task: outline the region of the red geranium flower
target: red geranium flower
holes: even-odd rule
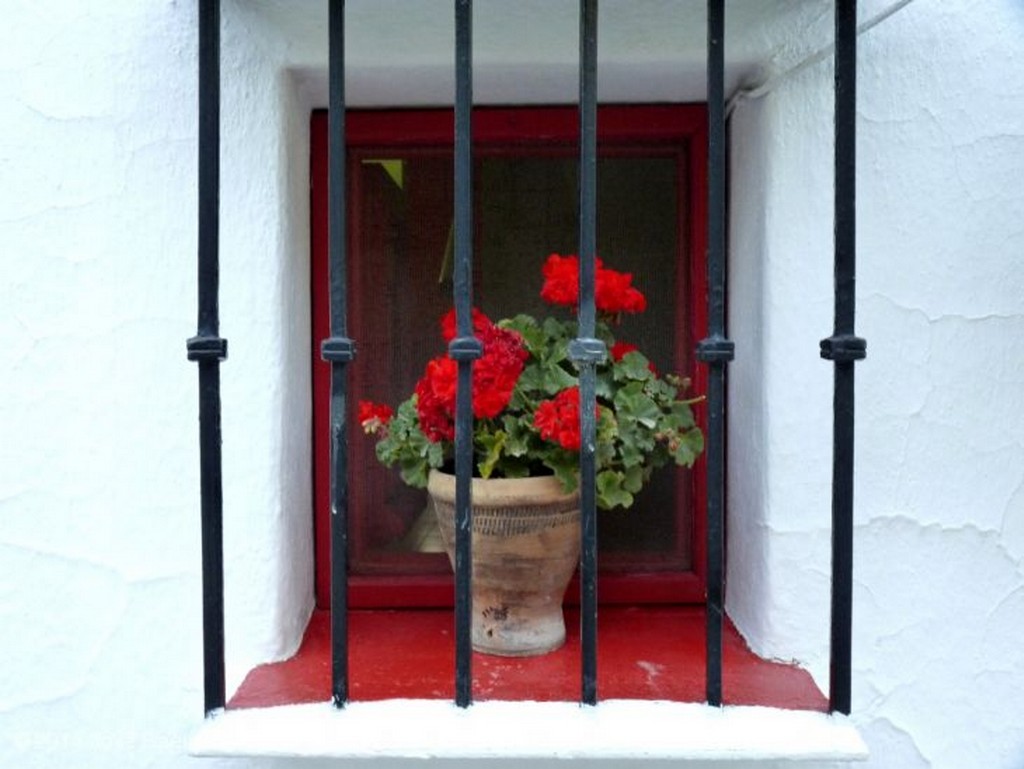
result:
[[[454,423],[453,419],[457,378],[457,363],[446,356],[440,356],[428,362],[424,375],[417,384],[415,390],[417,401],[416,405],[422,431],[430,441],[454,440]]]
[[[614,361],[619,362],[627,354],[631,352],[638,351],[638,347],[630,343],[621,341],[616,341],[609,351]]]
[[[534,423],[543,439],[555,442],[569,450],[578,451],[581,444],[579,412],[579,387],[575,386],[561,391],[552,399],[540,402],[535,412]]]
[[[575,307],[578,301],[578,258],[574,255],[563,257],[553,252],[545,262],[542,268],[544,280],[541,291],[541,297],[547,302],[554,305]]]
[[[632,275],[603,267],[601,259],[595,259],[595,305],[599,311],[610,314],[617,314],[621,312],[638,313],[646,310],[646,297],[632,285]],[[562,256],[551,253],[542,268],[545,280],[541,290],[541,298],[551,304],[562,306],[575,307],[579,300],[579,261],[576,255]]]
[[[360,401],[358,408],[358,421],[367,434],[375,433],[382,428],[386,427],[393,415],[393,410],[387,404],[378,404],[368,401]]]
[[[483,355],[473,364],[472,405],[474,416],[480,419],[493,418],[502,412],[509,402],[528,355],[517,332],[496,327],[481,311],[473,310],[474,330],[483,345]],[[423,432],[432,442],[454,439],[454,419],[456,399],[458,364],[448,356],[441,356],[428,362],[424,375],[416,386],[417,408]],[[453,310],[441,320],[442,333],[449,342],[455,335],[455,318]]]
[[[442,334],[445,342],[451,342],[457,334],[456,312],[454,307],[442,317],[440,322]],[[472,320],[474,332],[478,335],[485,329],[493,325],[492,321],[481,311],[474,307],[472,310]]]
[[[508,404],[528,356],[519,334],[490,324],[477,332],[484,348],[482,357],[475,362],[473,369],[473,413],[478,418],[491,418],[497,416]]]
[[[598,310],[611,314],[616,314],[620,312],[636,313],[643,312],[646,308],[646,300],[644,296],[639,290],[632,286],[632,274],[624,273],[598,266],[596,271],[595,302]]]

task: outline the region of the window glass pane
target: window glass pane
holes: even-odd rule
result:
[[[353,336],[360,341],[360,365],[351,368],[353,405],[363,398],[395,404],[409,396],[428,359],[444,350],[436,322],[451,306],[452,157],[449,150],[393,150],[385,154],[354,153],[352,160],[351,295]],[[609,266],[634,273],[634,281],[648,297],[648,311],[639,316],[624,318],[617,337],[638,345],[659,370],[690,374],[685,256],[683,250],[682,153],[608,149],[599,162],[599,254]],[[550,252],[574,253],[577,241],[577,160],[572,147],[528,154],[507,147],[478,151],[475,170],[474,303],[495,319],[525,312],[541,316],[558,311],[540,301],[541,265]],[[372,440],[354,437],[351,443],[352,566],[355,573],[447,573],[425,491],[405,487],[396,473],[376,463]],[[653,481],[630,511],[600,511],[599,534],[602,569],[613,571],[681,570],[690,567],[690,485],[684,471],[667,468]]]

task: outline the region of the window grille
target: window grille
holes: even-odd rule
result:
[[[220,0],[199,0],[198,331],[187,343],[187,358],[198,362],[199,380],[204,661],[204,707],[208,714],[225,706],[222,498],[219,365],[227,356],[227,341],[219,336],[218,299],[220,92]],[[866,342],[855,335],[855,196],[856,0],[835,0],[835,321],[832,335],[821,342],[821,357],[834,363],[830,710],[850,713],[851,664],[854,363],[865,357]],[[706,701],[715,707],[722,704],[725,373],[735,349],[725,330],[725,195],[726,173],[724,67],[724,0],[708,0],[707,61],[708,135],[708,336],[697,344],[697,358],[709,367],[707,458],[707,626]],[[346,335],[344,0],[329,0],[329,222],[331,335],[321,343],[321,355],[332,367],[331,424],[332,448],[331,582],[332,694],[335,705],[342,708],[348,699],[346,367],[355,360],[355,342]],[[580,0],[580,164],[579,215],[580,297],[577,334],[570,351],[581,370],[581,702],[592,705],[598,702],[595,473],[594,440],[595,366],[607,353],[595,334],[594,288],[596,228],[597,0]],[[456,704],[471,705],[470,582],[471,366],[482,350],[470,320],[472,273],[472,0],[455,0],[455,253],[454,300],[457,310],[457,335],[448,352],[458,362],[459,380],[456,422],[457,532],[455,567]]]

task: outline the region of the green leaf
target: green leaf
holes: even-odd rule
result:
[[[623,487],[624,474],[610,470],[605,470],[597,474],[596,482],[598,503],[604,509],[610,509],[617,506],[628,507],[633,504],[633,495]]]
[[[419,488],[426,488],[428,477],[428,464],[425,460],[405,459],[400,462],[400,474],[404,482],[411,486]]]
[[[539,363],[531,363],[526,365],[521,373],[516,389],[516,394],[523,394],[525,400],[525,393],[540,393],[545,392],[545,370]]]
[[[623,356],[622,358],[615,366],[616,379],[619,381],[626,379],[637,381],[644,381],[652,379],[653,375],[649,368],[650,362],[643,354],[638,351],[632,351]]]
[[[561,321],[554,317],[546,317],[543,323],[543,329],[548,338],[554,341],[566,341],[573,336],[575,330],[574,325],[567,321]]]
[[[624,440],[620,448],[619,453],[622,465],[627,468],[637,466],[642,466],[646,458],[644,453],[634,442]]]
[[[679,435],[678,443],[673,454],[673,458],[676,464],[689,467],[692,466],[699,454],[703,451],[704,445],[704,438],[702,432],[697,428],[693,428]]]
[[[614,461],[616,453],[616,442],[619,436],[618,425],[612,410],[602,406],[599,411],[596,429],[596,463],[599,468],[608,466]]]
[[[433,468],[440,468],[444,461],[444,453],[442,444],[427,441],[426,458],[429,466]]]
[[[657,400],[667,403],[674,400],[677,394],[677,389],[666,381],[652,376],[647,382],[646,389],[649,394]]]
[[[506,436],[504,451],[506,457],[524,457],[530,450],[533,433],[520,417],[506,414],[503,419],[503,425]]]
[[[523,478],[531,475],[531,464],[528,462],[518,461],[514,458],[509,457],[505,457],[502,463],[502,475],[506,478]]]
[[[534,318],[525,314],[520,314],[509,320],[500,321],[498,325],[503,328],[514,330],[520,334],[528,351],[532,355],[536,357],[543,355],[547,346],[545,333]]]
[[[503,431],[498,430],[493,433],[485,433],[476,435],[476,442],[483,451],[483,457],[478,463],[478,469],[482,478],[486,479],[490,477],[497,463],[501,458],[507,435]]]
[[[545,466],[552,470],[554,474],[562,484],[563,490],[567,493],[574,491],[578,486],[578,454],[561,448],[553,448],[544,461]]]
[[[621,420],[624,417],[638,421],[648,428],[655,428],[661,412],[654,400],[644,392],[642,382],[632,382],[619,389],[615,396],[615,403]]]
[[[544,368],[544,391],[552,395],[556,395],[563,390],[574,386],[578,384],[578,378],[557,365],[549,365]]]
[[[673,421],[673,426],[683,429],[688,429],[694,427],[695,423],[691,407],[685,402],[679,401],[675,401],[672,406],[671,413]]]
[[[636,465],[625,469],[623,480],[623,488],[627,491],[633,494],[639,493],[642,488],[644,480],[644,472],[641,466]]]

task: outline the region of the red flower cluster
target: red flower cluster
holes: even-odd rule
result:
[[[453,308],[441,318],[440,324],[443,338],[445,342],[450,342],[457,336],[457,321],[455,308]],[[474,333],[478,336],[493,326],[492,321],[481,311],[474,307],[472,310],[472,322]]]
[[[518,333],[500,328],[492,324],[478,331],[478,336],[483,344],[483,355],[473,365],[473,413],[478,418],[494,418],[508,405],[520,375],[529,356]]]
[[[473,365],[472,407],[475,418],[486,419],[496,417],[508,404],[528,355],[517,332],[498,328],[482,312],[473,309],[474,332],[483,344],[483,354]],[[424,375],[416,385],[417,407],[421,428],[430,441],[454,440],[454,418],[458,367],[456,362],[446,355],[429,361]],[[442,334],[447,342],[456,335],[455,315],[453,310],[441,319]]]
[[[386,427],[393,415],[393,410],[387,404],[378,404],[368,401],[360,401],[358,409],[358,420],[364,431],[368,434],[376,433],[379,429]]]
[[[598,310],[610,314],[617,314],[621,312],[638,313],[646,310],[646,297],[632,283],[632,275],[603,267],[602,260],[595,259],[595,303]],[[541,297],[550,304],[573,307],[577,305],[579,297],[579,261],[576,255],[563,256],[551,254],[543,266],[542,271],[545,280],[541,292]]]
[[[424,375],[416,384],[415,391],[417,398],[416,406],[420,421],[420,427],[429,440],[434,442],[454,439],[454,415],[457,380],[457,363],[446,356],[440,356],[428,362]]]
[[[579,387],[575,386],[561,391],[552,399],[540,402],[535,412],[534,423],[543,439],[556,442],[564,448],[575,451],[581,448],[579,402]]]

